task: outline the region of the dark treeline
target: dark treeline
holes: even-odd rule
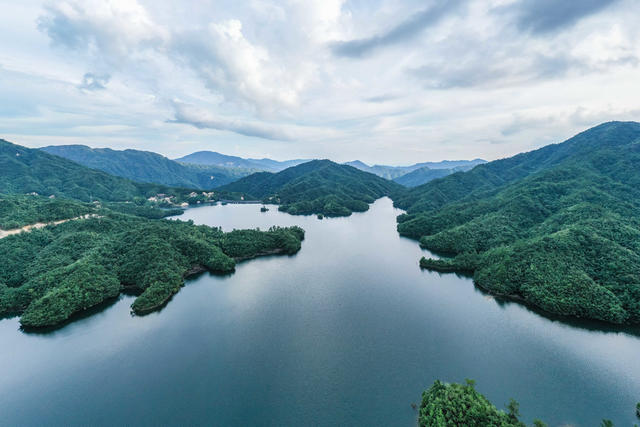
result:
[[[640,123],[607,123],[580,134],[564,143],[479,166],[469,172],[452,175],[409,191],[394,200],[396,205],[407,210],[407,214],[398,217],[400,234],[419,239],[423,247],[452,256],[441,260],[422,258],[421,267],[443,271],[470,271],[478,285],[496,294],[516,296],[552,313],[604,320],[613,323],[640,323],[640,172]]]

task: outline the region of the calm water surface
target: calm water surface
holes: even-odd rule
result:
[[[272,210],[260,214],[258,205],[209,206],[189,210],[180,218],[230,229],[300,224],[308,233],[297,256],[261,258],[240,264],[235,274],[223,277],[205,274],[189,281],[163,311],[136,318],[128,314],[133,298],[125,296],[97,313],[45,334],[21,333],[17,318],[0,320],[0,425],[320,425],[414,426],[417,416],[410,406],[435,379],[450,381],[477,380],[479,390],[500,407],[512,397],[520,402],[523,418],[529,423],[537,416],[552,425],[595,426],[606,416],[622,427],[635,423],[634,406],[640,399],[640,340],[638,330],[607,330],[592,324],[569,324],[551,320],[513,303],[501,303],[477,290],[468,278],[420,271],[418,261],[423,252],[414,241],[399,237],[395,230],[396,211],[388,199],[381,199],[366,213],[347,218],[318,220],[314,217],[295,217]]]

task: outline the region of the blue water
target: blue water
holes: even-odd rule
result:
[[[0,425],[324,425],[414,426],[418,415],[410,406],[435,379],[460,382],[469,377],[477,381],[477,388],[501,408],[512,397],[519,401],[524,421],[541,418],[551,426],[567,424],[592,427],[607,417],[624,427],[635,423],[635,403],[640,400],[640,332],[636,329],[610,329],[598,324],[554,321],[515,303],[500,302],[478,291],[469,278],[420,271],[417,261],[424,253],[414,241],[399,237],[395,229],[396,211],[388,199],[380,199],[368,212],[345,218],[321,220],[278,213],[276,207],[262,214],[258,205],[207,206],[188,210],[181,218],[230,229],[300,224],[307,232],[301,251],[293,257],[268,257],[240,263],[235,274],[223,277],[205,274],[189,281],[162,311],[135,318],[129,312],[133,297],[126,296],[97,312],[44,335],[20,332],[17,318],[0,320]]]

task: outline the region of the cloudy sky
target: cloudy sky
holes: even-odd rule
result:
[[[588,127],[609,120],[640,120],[640,2],[636,0],[587,0],[558,2],[554,0],[230,0],[169,1],[155,0],[0,0],[0,137],[29,147],[80,143],[94,147],[137,148],[176,157],[198,150],[213,150],[246,157],[360,159],[370,163],[405,164],[430,160],[476,158],[495,159],[560,141]]]

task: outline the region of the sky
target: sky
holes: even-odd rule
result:
[[[559,2],[555,0],[208,0],[188,1],[142,0],[0,0],[0,137],[28,147],[69,144],[154,151],[173,159],[201,149],[246,157],[297,158],[327,158],[342,162],[357,159],[373,164],[406,164],[447,159],[501,158],[562,141],[587,128],[609,120],[640,120],[640,0],[587,0]]]

